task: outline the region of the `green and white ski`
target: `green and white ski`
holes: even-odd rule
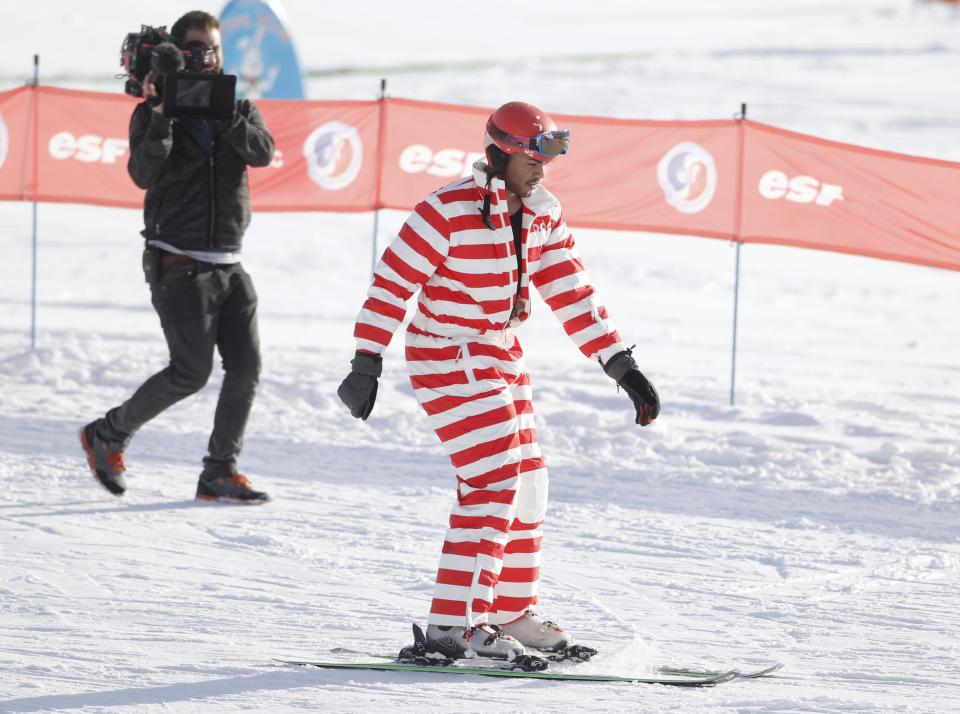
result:
[[[740,678],[756,678],[768,675],[780,669],[783,665],[777,664],[762,669],[743,673],[737,669],[710,671],[661,667],[643,675],[633,676],[591,674],[545,671],[552,662],[572,663],[589,661],[598,651],[584,645],[572,645],[559,652],[520,655],[510,662],[487,659],[447,659],[437,653],[428,652],[426,639],[422,629],[416,624],[412,625],[414,644],[401,649],[400,654],[395,657],[344,648],[331,648],[330,653],[379,658],[390,661],[370,662],[332,662],[312,660],[277,660],[286,664],[334,669],[416,672],[569,681],[651,683],[678,686],[709,686]]]
[[[666,667],[657,667],[651,671],[651,676],[670,675],[693,677],[712,677],[724,675],[725,671],[715,670],[707,670],[692,668]],[[736,678],[747,679],[761,678],[772,674],[783,668],[783,663],[776,663],[758,670],[742,671],[738,668],[727,671],[737,671]],[[328,649],[331,654],[374,657],[396,663],[396,656],[339,647]],[[551,662],[563,662],[563,659],[556,659],[551,656]],[[577,660],[568,660],[572,663]]]
[[[781,663],[777,663],[762,669],[745,672],[738,670],[737,678],[746,679],[753,679],[768,676],[781,669],[784,665]],[[706,671],[686,669],[679,669],[664,667],[653,670],[658,674],[671,674],[687,676],[692,675],[696,675],[709,676],[721,674],[719,671]]]
[[[506,678],[517,678],[562,681],[638,683],[691,687],[711,686],[734,680],[740,673],[736,671],[701,673],[653,673],[649,675],[635,676],[606,675],[514,670],[508,668],[508,664],[490,666],[426,665],[379,662],[352,663],[305,660],[276,660],[288,665],[307,666],[328,669],[355,670],[367,670],[393,672],[412,672],[434,674],[467,675]]]

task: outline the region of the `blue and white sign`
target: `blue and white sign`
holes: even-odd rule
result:
[[[230,0],[219,16],[224,58],[224,72],[238,76],[236,92],[238,97],[253,99],[267,98],[276,99],[303,99],[305,95],[302,72],[282,8],[274,0]]]

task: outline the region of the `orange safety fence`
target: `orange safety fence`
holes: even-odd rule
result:
[[[554,114],[556,121],[572,133],[571,154],[550,165],[547,186],[562,200],[567,221],[575,226],[697,235],[737,241],[805,247],[960,270],[960,163],[915,157],[830,141],[746,120],[688,121],[644,121]],[[491,109],[396,98],[366,101],[263,100],[257,103],[277,144],[273,165],[249,172],[254,211],[369,211],[381,208],[408,209],[428,193],[466,172],[480,153],[484,124]],[[123,95],[39,86],[27,86],[0,93],[0,199],[141,207],[143,194],[126,175],[128,120],[137,100]]]

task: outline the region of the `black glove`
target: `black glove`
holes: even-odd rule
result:
[[[224,132],[228,131],[231,128],[238,117],[238,103],[235,99],[232,115],[228,118],[221,118],[216,121],[217,125],[219,131]]]
[[[382,373],[382,356],[358,351],[351,363],[352,370],[338,388],[337,393],[342,402],[349,408],[352,416],[366,421],[372,410],[376,399],[378,386],[377,379]]]
[[[653,422],[660,413],[660,402],[658,394],[654,387],[639,370],[637,364],[633,358],[632,347],[614,355],[605,364],[601,361],[604,370],[610,376],[625,390],[633,402],[636,409],[636,423],[645,426]]]

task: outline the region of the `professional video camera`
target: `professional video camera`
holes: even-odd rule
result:
[[[162,103],[164,117],[195,117],[219,119],[230,119],[234,113],[236,77],[212,70],[216,65],[215,51],[200,41],[187,42],[184,48],[177,47],[165,26],[155,27],[143,25],[139,33],[128,33],[120,48],[120,64],[127,78],[124,88],[126,94],[136,97],[143,97],[145,79],[151,71],[158,97],[148,97],[147,102],[153,106]]]

